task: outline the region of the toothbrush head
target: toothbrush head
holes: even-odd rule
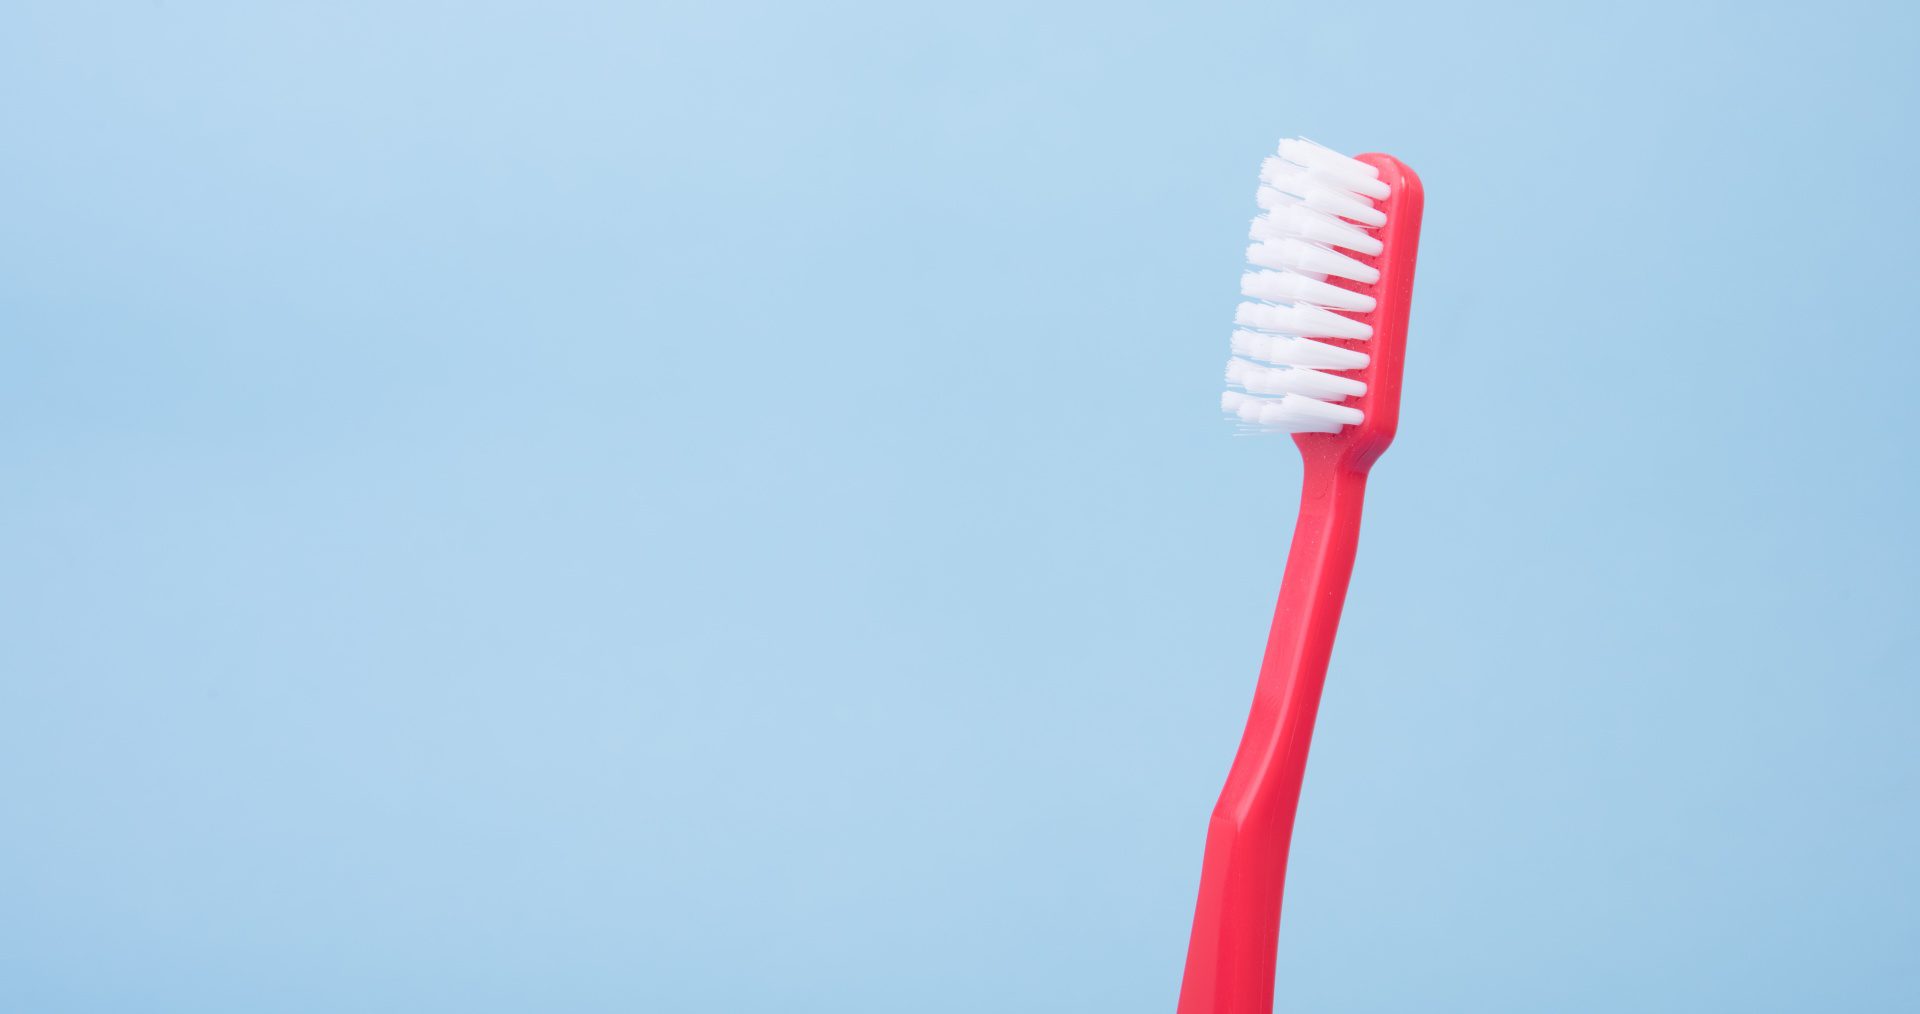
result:
[[[1262,212],[1252,222],[1248,260],[1255,267],[1241,278],[1245,301],[1237,307],[1223,408],[1249,431],[1293,433],[1304,452],[1335,453],[1364,468],[1390,444],[1397,426],[1402,365],[1423,198],[1419,177],[1396,159],[1375,153],[1350,158],[1303,139],[1289,139],[1263,162],[1257,200]]]

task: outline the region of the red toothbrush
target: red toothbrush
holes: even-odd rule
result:
[[[1268,1014],[1272,1009],[1278,933],[1287,855],[1315,717],[1355,556],[1367,472],[1396,434],[1405,340],[1423,201],[1419,178],[1395,158],[1373,153],[1351,159],[1303,140],[1288,140],[1262,165],[1261,214],[1253,223],[1249,262],[1268,269],[1243,276],[1243,293],[1255,300],[1238,307],[1228,383],[1222,406],[1251,430],[1292,433],[1305,462],[1300,510],[1246,730],[1209,825],[1200,887],[1178,1009],[1180,1014]]]

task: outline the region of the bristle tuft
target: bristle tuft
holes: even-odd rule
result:
[[[1387,223],[1377,204],[1392,192],[1374,167],[1303,139],[1288,139],[1262,163],[1256,199],[1262,211],[1252,222],[1247,260],[1257,268],[1242,276],[1242,294],[1250,298],[1238,307],[1223,409],[1252,431],[1334,433],[1365,418],[1358,408],[1335,403],[1366,394],[1362,372],[1371,361],[1366,353],[1334,342],[1359,342],[1372,336],[1371,325],[1350,315],[1371,314],[1378,302],[1368,289],[1379,280],[1379,270],[1355,258],[1380,255],[1383,245],[1370,231]]]

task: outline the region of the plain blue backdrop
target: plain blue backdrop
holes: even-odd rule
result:
[[[1098,4],[7,3],[0,30],[0,1010],[26,1012],[1171,1012],[1208,813],[1240,730],[1290,527],[1299,469],[1285,440],[1233,438],[1216,405],[1257,161],[1284,134],[1399,155],[1425,176],[1429,202],[1400,441],[1382,462],[1303,804],[1279,969],[1282,1010],[1337,1012],[1889,1011],[1920,1008],[1920,723],[1914,306],[1916,20],[1898,4]]]

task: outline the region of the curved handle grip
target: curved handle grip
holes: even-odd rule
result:
[[[1302,441],[1306,464],[1301,503],[1273,623],[1246,729],[1209,826],[1201,884],[1178,1009],[1179,1014],[1269,1014],[1288,849],[1317,709],[1355,556],[1367,468],[1328,446],[1324,454]]]

